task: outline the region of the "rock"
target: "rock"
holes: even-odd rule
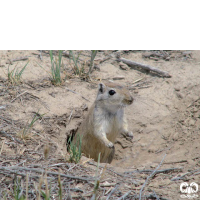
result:
[[[152,52],[146,52],[142,54],[142,57],[146,58],[150,58],[150,57],[152,54]]]
[[[190,119],[189,121],[189,125],[192,126],[194,126],[196,122],[194,119]]]
[[[131,68],[129,66],[122,62],[120,62],[119,65],[122,70],[129,70]]]
[[[160,58],[150,56],[149,58],[153,60],[158,61],[159,59]]]
[[[180,99],[184,98],[183,97],[183,95],[181,93],[177,92],[176,93],[177,97]]]
[[[153,153],[157,151],[158,150],[157,146],[150,146],[148,150],[149,153]]]
[[[166,57],[165,60],[168,61],[169,61],[171,57]]]
[[[172,137],[174,141],[177,141],[179,138],[179,134],[180,133],[176,132],[175,133]]]
[[[117,76],[112,78],[114,79],[112,80],[121,80],[126,78],[123,76]]]
[[[180,91],[180,88],[178,87],[174,87],[175,91]]]
[[[186,51],[182,52],[182,55],[187,56],[187,55],[191,55],[192,53],[192,51]]]
[[[155,163],[154,163],[150,165],[150,168],[154,168],[154,169],[159,165]]]

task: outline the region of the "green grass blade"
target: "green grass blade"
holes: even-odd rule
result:
[[[26,64],[18,74],[18,77],[21,78],[21,76],[27,66],[29,62],[29,60]]]
[[[78,135],[77,140],[75,144],[71,142],[71,136],[68,141],[69,141],[70,145],[69,149],[70,155],[70,159],[69,157],[70,162],[73,162],[78,163],[80,161],[82,153],[81,153],[82,137],[77,133]]]
[[[61,67],[62,54],[64,52],[61,50],[57,51],[59,52],[59,67]]]
[[[55,80],[55,67],[54,66],[55,62],[54,64],[53,52],[51,49],[49,53],[50,54],[51,66],[51,71],[52,79]]]
[[[50,54],[51,64],[53,61],[53,51],[51,49],[49,53]]]
[[[73,51],[71,50],[70,49],[70,54],[75,65],[76,69],[76,74],[80,74],[80,71],[78,66],[78,62],[79,54],[77,58],[75,56]]]
[[[88,73],[89,74],[92,72],[94,60],[98,51],[99,50],[92,50],[91,54],[90,67]]]
[[[56,85],[60,84],[62,82],[61,77],[61,69],[62,53],[64,51],[60,50],[58,52],[58,60],[55,61],[54,59],[52,50],[50,50],[51,67],[52,82]]]

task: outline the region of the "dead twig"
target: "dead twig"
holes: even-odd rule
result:
[[[24,56],[26,57],[21,57],[14,59],[11,60],[12,62],[24,60],[28,60],[28,56]]]
[[[156,198],[156,200],[160,200],[160,199],[157,195],[153,189],[154,195]]]
[[[158,170],[154,173],[156,174],[161,173],[168,173],[172,171],[180,171],[183,169],[181,168],[170,168],[168,169]],[[154,170],[150,170],[146,169],[148,170],[137,170],[130,172],[125,172],[126,174],[139,173],[150,173],[154,172]]]
[[[120,57],[120,55],[115,56],[117,57],[117,61],[120,61],[134,68],[137,67],[144,69],[144,70],[153,72],[159,75],[160,76],[168,78],[172,77],[171,76],[169,73],[156,68],[149,65],[143,64],[136,62],[123,58]]]
[[[99,61],[99,64],[103,62],[112,58],[110,55],[108,56],[104,57],[106,58],[100,59],[96,59],[93,61]]]
[[[71,92],[80,96],[84,99],[90,102],[90,100],[89,100],[83,96],[79,93],[69,89],[70,88],[65,87],[65,89]]]
[[[13,177],[12,173],[13,174],[19,175],[23,177],[24,177],[28,176],[24,173],[20,173],[15,171],[11,172],[10,171],[10,170],[6,171],[0,171],[0,174],[3,174],[5,177],[5,175],[11,177]],[[39,178],[37,179],[41,178],[41,175],[31,175],[33,176],[29,175],[29,178]],[[47,179],[51,179],[53,178],[49,178]]]
[[[173,164],[178,163],[189,162],[186,160],[179,160],[181,161],[177,161],[167,162],[162,163],[164,164]]]
[[[199,169],[189,172],[186,173],[179,177],[175,177],[170,180],[173,181],[182,180],[186,175],[190,175],[194,174],[195,175],[199,173],[195,173],[195,174],[193,173],[199,171]]]
[[[118,173],[111,169],[110,170],[107,166],[106,170],[110,171],[110,172],[122,177],[126,176],[125,175]],[[89,161],[86,162],[89,164],[97,167],[97,165],[96,164]],[[100,168],[104,168],[105,167],[99,166]]]
[[[13,62],[19,61],[28,60],[28,56],[24,56],[26,57],[21,57],[14,59],[7,59],[9,60],[5,63],[13,64]]]
[[[148,195],[144,195],[143,198],[144,199],[156,199],[156,197],[160,199],[158,200],[169,200],[169,199],[161,197],[158,196],[153,193],[152,193]],[[132,196],[132,199],[139,199],[140,198],[139,195],[136,195]]]
[[[79,177],[63,174],[56,172],[47,171],[39,169],[33,168],[29,168],[16,166],[13,166],[9,167],[0,167],[0,170],[8,170],[12,173],[16,173],[16,171],[29,171],[43,174],[44,173],[51,175],[56,175],[56,176],[60,175],[60,176],[72,179],[75,179],[88,182],[90,181],[94,181],[94,178],[92,177],[85,178],[83,177]]]
[[[124,195],[117,199],[117,200],[121,200],[126,198],[131,192],[132,191],[128,191],[128,192],[124,194]]]
[[[14,141],[17,141],[18,143],[22,143],[22,142],[12,136],[10,135],[12,134],[7,133],[4,131],[0,131],[0,135],[1,134],[5,137],[10,138]]]
[[[113,195],[115,191],[119,188],[120,184],[117,184],[116,186],[110,193],[106,199],[107,200],[112,196],[112,193]]]
[[[152,178],[156,173],[156,172],[161,166],[167,154],[166,153],[163,157],[163,158],[160,163],[157,167],[147,178],[142,187],[140,191],[139,198],[139,200],[143,199],[142,198],[142,193],[144,188],[148,182],[150,178]]]
[[[0,116],[0,120],[1,119],[8,123],[13,125],[13,121],[11,121]]]
[[[136,80],[131,84],[133,84],[137,83],[141,81],[145,78],[145,76],[141,78]]]
[[[23,91],[25,92],[20,93],[17,97],[12,100],[11,99],[11,104],[13,102],[18,98],[24,94],[28,92],[27,91]]]
[[[190,172],[188,172],[183,175],[179,177],[175,177],[171,179],[171,181],[175,181],[183,179],[186,175],[190,174]]]
[[[2,145],[0,151],[0,155],[1,157],[1,153],[2,153],[5,142],[5,140],[3,140]]]
[[[199,100],[200,100],[200,98],[198,98],[189,105],[186,107],[188,108],[192,106],[193,106],[193,104]]]

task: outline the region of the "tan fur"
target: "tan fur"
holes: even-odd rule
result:
[[[97,162],[99,153],[101,153],[100,162],[111,163],[115,152],[114,143],[119,133],[124,133],[133,138],[133,133],[128,131],[128,126],[124,112],[124,107],[131,104],[133,102],[133,98],[125,87],[114,83],[106,82],[108,83],[100,83],[98,92],[97,97],[94,103],[90,109],[88,114],[86,118],[82,123],[75,136],[72,143],[76,142],[79,134],[82,138],[82,152],[88,157],[92,158]],[[110,90],[114,90],[115,94],[110,96],[109,92]]]

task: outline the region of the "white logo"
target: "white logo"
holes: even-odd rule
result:
[[[189,186],[188,183],[184,182],[182,184],[181,182],[180,189],[181,193],[186,193],[179,196],[182,198],[186,198],[191,199],[197,197],[198,197],[198,195],[194,193],[197,193],[198,191],[198,184],[197,184],[194,182],[192,182]]]

